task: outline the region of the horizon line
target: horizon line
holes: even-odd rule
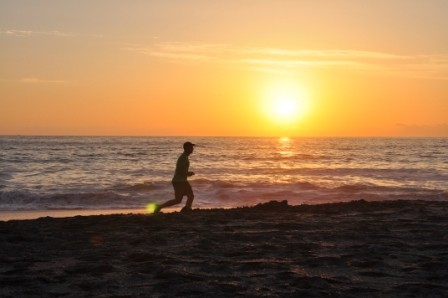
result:
[[[353,138],[373,138],[384,139],[391,138],[400,139],[421,138],[419,139],[428,138],[448,138],[448,135],[444,136],[421,136],[417,135],[403,136],[361,136],[347,136],[341,135],[337,136],[303,136],[297,135],[293,136],[283,135],[116,135],[112,134],[98,135],[80,135],[72,134],[74,135],[48,134],[0,134],[0,137],[113,137],[122,138],[126,137],[133,138],[142,138],[146,137],[159,138],[286,138]]]

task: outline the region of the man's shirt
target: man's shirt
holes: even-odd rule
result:
[[[188,173],[189,168],[190,164],[188,157],[188,156],[185,152],[183,153],[182,153],[178,159],[176,164],[176,168],[174,176],[172,180],[172,182],[183,182],[187,181]]]

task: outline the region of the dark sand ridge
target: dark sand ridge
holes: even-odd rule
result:
[[[223,210],[196,210],[188,214],[174,213],[154,216],[138,215],[113,215],[0,222],[0,297],[140,297],[197,296],[231,297],[240,296],[303,297],[448,297],[448,202],[412,201],[373,202],[357,201],[355,202],[308,206],[287,206],[286,202],[272,202],[254,207]]]

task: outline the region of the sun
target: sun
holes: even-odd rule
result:
[[[285,96],[280,96],[280,97],[272,102],[272,106],[273,108],[272,112],[273,114],[272,116],[279,119],[290,121],[297,116],[299,111],[298,108],[298,102],[296,98]]]
[[[308,110],[308,107],[304,90],[301,86],[291,83],[288,84],[284,83],[278,83],[268,87],[264,95],[264,100],[263,107],[265,115],[272,121],[281,124],[292,124],[296,123],[304,117]]]

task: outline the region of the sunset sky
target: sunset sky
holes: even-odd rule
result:
[[[193,136],[448,136],[448,0],[379,0],[371,1],[349,0],[246,0],[177,0],[149,1],[96,0],[92,1],[2,0],[0,4],[0,135],[112,135]]]

